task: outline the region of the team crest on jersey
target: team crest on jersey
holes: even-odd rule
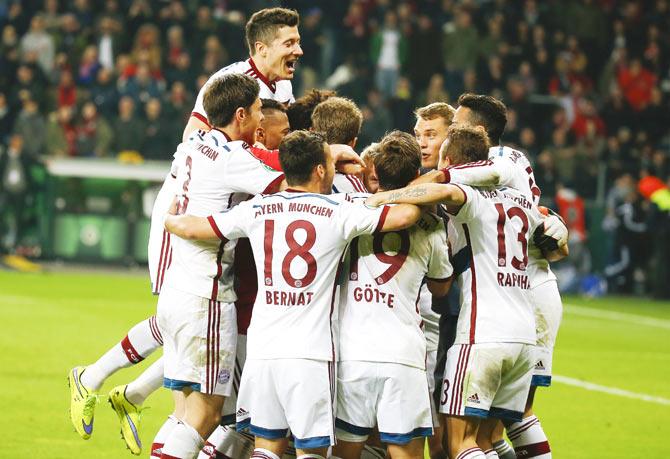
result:
[[[217,379],[220,384],[225,384],[229,382],[230,378],[230,370],[226,369],[221,369],[219,372],[218,377]]]

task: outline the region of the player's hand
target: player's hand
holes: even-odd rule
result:
[[[378,192],[378,193],[371,195],[366,199],[365,203],[367,206],[374,207],[378,207],[385,203],[385,192]]]
[[[362,173],[365,168],[365,163],[355,151],[350,146],[342,144],[332,144],[330,147],[331,154],[336,162],[336,169],[340,172],[349,175],[358,175]]]
[[[567,243],[568,239],[568,230],[564,223],[557,216],[553,215],[548,215],[544,220],[544,234],[556,240],[558,247],[562,247]]]

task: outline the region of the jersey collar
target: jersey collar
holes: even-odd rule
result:
[[[273,93],[276,91],[276,80],[271,81],[264,75],[259,71],[252,57],[250,57],[247,61],[251,67],[250,71],[250,75],[261,80]]]
[[[223,137],[224,139],[225,137],[225,143],[231,142],[232,140],[224,131],[218,128],[212,128],[210,132],[211,132],[211,134],[219,138]]]

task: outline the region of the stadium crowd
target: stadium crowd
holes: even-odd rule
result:
[[[311,87],[328,87],[353,100],[363,109],[364,121],[359,143],[362,148],[393,128],[412,132],[414,108],[436,101],[454,102],[462,92],[486,93],[502,99],[508,107],[508,124],[502,141],[522,148],[533,161],[544,204],[580,213],[582,199],[606,205],[607,215],[602,224],[610,245],[606,273],[615,289],[630,293],[644,280],[655,244],[662,244],[668,234],[668,202],[653,202],[652,193],[669,184],[670,3],[666,0],[649,1],[577,0],[564,1],[456,0],[246,1],[223,2],[123,0],[26,0],[0,2],[0,179],[0,199],[5,210],[20,215],[22,206],[40,189],[31,179],[30,168],[50,157],[112,157],[123,151],[137,151],[146,159],[169,160],[189,115],[198,90],[215,70],[246,57],[242,36],[245,21],[254,10],[280,4],[300,11],[303,53],[294,82],[296,97]],[[638,193],[638,181],[649,175],[660,179],[651,192]],[[587,239],[583,216],[572,223],[573,235]]]

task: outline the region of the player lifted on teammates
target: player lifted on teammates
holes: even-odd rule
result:
[[[337,269],[346,246],[354,237],[379,231],[395,231],[411,226],[420,216],[419,208],[411,206],[384,207],[374,210],[348,201],[346,195],[323,195],[330,193],[335,167],[323,138],[315,133],[297,131],[288,135],[280,145],[280,158],[290,188],[279,194],[257,197],[228,212],[207,218],[168,217],[165,227],[181,237],[226,239],[248,236],[258,263],[259,290],[248,334],[248,354],[238,401],[238,426],[248,428],[256,437],[256,450],[253,457],[278,459],[286,447],[288,429],[294,435],[298,457],[325,457],[328,446],[334,443],[333,401],[335,345],[333,331],[334,298]]]

